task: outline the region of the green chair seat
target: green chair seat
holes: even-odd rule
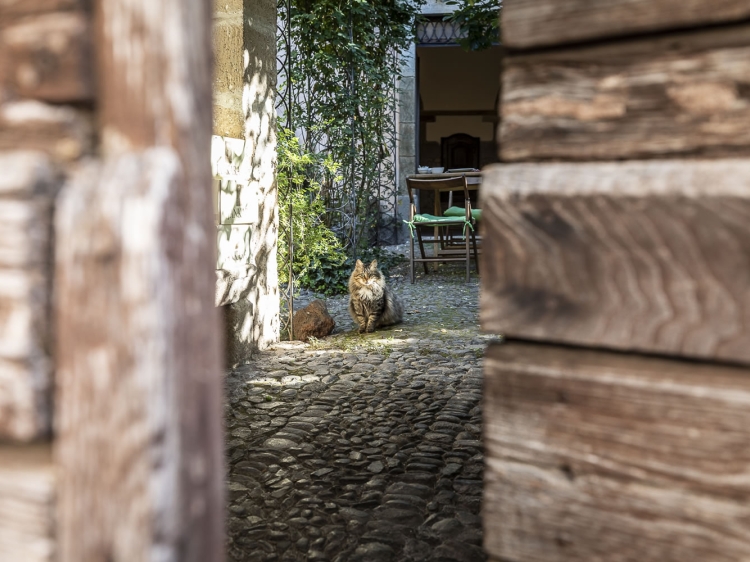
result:
[[[426,223],[455,224],[464,224],[463,212],[460,216],[439,216],[423,213],[423,214],[414,214],[413,222],[418,223]]]
[[[444,217],[465,217],[465,208],[456,206],[452,206],[447,209],[444,213]],[[481,209],[472,209],[471,214],[473,219],[478,221],[481,220]]]

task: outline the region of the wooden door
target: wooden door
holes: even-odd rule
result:
[[[750,368],[750,115],[748,97],[750,46],[747,2],[727,1],[718,6],[662,0],[652,1],[507,0],[503,5],[502,34],[508,53],[502,77],[501,124],[498,131],[500,164],[487,169],[482,192],[484,256],[481,321],[485,330],[506,335],[506,343],[493,345],[486,356],[484,405],[486,461],[484,508],[485,547],[492,561],[622,561],[743,560],[749,558],[750,480]]]
[[[209,148],[211,129],[211,3],[206,0],[110,0],[98,2],[25,0],[0,5],[0,75],[3,91],[0,113],[0,347],[0,560],[100,562],[147,560],[221,560],[223,555],[223,469],[222,464],[220,332],[214,303],[215,255]]]

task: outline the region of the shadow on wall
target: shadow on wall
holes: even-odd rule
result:
[[[244,1],[242,22],[243,37],[241,113],[237,113],[244,139],[215,137],[212,150],[217,208],[217,243],[218,247],[216,304],[224,309],[228,364],[233,365],[247,361],[253,352],[279,340],[279,298],[276,254],[278,234],[278,205],[276,179],[275,89],[276,77],[276,3],[271,1],[252,2]]]

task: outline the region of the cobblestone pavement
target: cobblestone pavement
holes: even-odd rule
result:
[[[346,311],[346,296],[327,300],[337,326],[333,336],[312,344],[282,343],[228,374],[227,416],[229,479],[228,557],[238,561],[444,561],[471,562],[484,560],[480,514],[483,462],[480,401],[482,355],[488,338],[479,334],[477,319],[478,282],[465,284],[461,270],[421,278],[412,286],[404,275],[390,282],[405,302],[405,323],[367,335],[358,335]]]

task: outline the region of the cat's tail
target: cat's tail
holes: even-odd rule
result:
[[[380,321],[380,326],[386,326],[399,323],[403,321],[403,305],[399,298],[391,291],[387,289],[385,296],[386,303],[384,309],[384,311]]]

